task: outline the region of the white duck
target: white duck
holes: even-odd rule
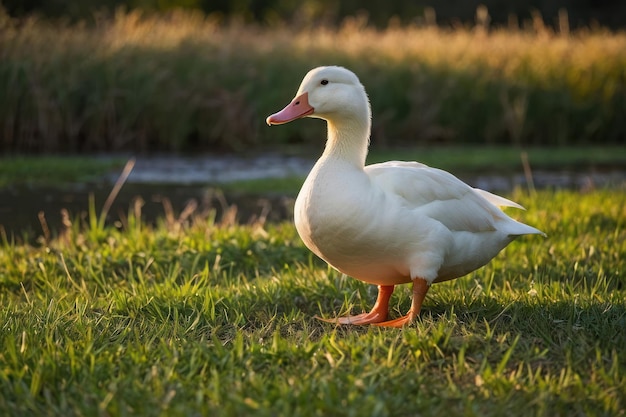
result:
[[[308,248],[342,273],[379,286],[377,301],[370,312],[326,321],[348,324],[373,324],[400,327],[414,320],[420,311],[422,303],[431,284],[460,277],[486,264],[517,236],[528,234],[544,234],[539,230],[509,218],[497,206],[522,207],[512,201],[469,186],[449,173],[417,162],[402,162],[394,161],[365,166],[371,126],[371,110],[365,90],[356,75],[345,68],[332,66],[313,69],[305,76],[294,99],[282,110],[266,118],[269,125],[283,124],[305,116],[327,120],[328,136],[324,152],[309,174],[296,200],[294,217],[297,231]],[[396,285],[413,282],[413,295],[411,308],[406,316],[387,322],[389,300]]]

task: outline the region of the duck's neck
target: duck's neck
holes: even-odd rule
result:
[[[371,122],[369,113],[361,117],[347,118],[343,118],[340,120],[328,120],[328,136],[326,146],[322,158],[333,158],[341,160],[355,166],[356,168],[363,169],[368,151]]]

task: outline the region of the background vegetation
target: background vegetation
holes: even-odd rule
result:
[[[4,239],[0,244],[0,414],[7,416],[40,415],[82,415],[343,416],[442,415],[487,416],[621,416],[626,408],[626,284],[623,272],[626,266],[625,193],[598,190],[587,194],[544,191],[531,198],[518,192],[511,197],[528,207],[528,212],[515,211],[514,217],[543,229],[549,238],[527,237],[513,243],[489,265],[467,277],[432,286],[419,321],[404,330],[366,327],[335,327],[312,318],[317,314],[329,317],[370,308],[376,295],[373,287],[340,275],[312,256],[297,237],[292,223],[239,225],[196,215],[167,216],[154,228],[142,223],[138,204],[114,226],[104,227],[93,207],[84,224],[67,222],[65,230],[33,247]],[[392,315],[406,311],[410,303],[410,286],[401,286],[392,299]]]
[[[616,29],[624,26],[626,19],[626,4],[619,2],[580,0],[510,0],[505,2],[494,0],[443,1],[421,0],[382,2],[375,0],[234,0],[52,0],[2,0],[10,14],[19,16],[35,12],[50,17],[59,17],[74,19],[91,19],[94,12],[109,13],[122,6],[132,10],[166,11],[175,8],[195,9],[226,19],[234,18],[250,22],[271,25],[284,22],[307,22],[311,24],[339,24],[345,17],[367,12],[372,23],[380,27],[385,27],[391,19],[406,23],[419,23],[429,19],[443,25],[454,25],[473,24],[476,18],[476,8],[483,5],[489,9],[492,23],[499,26],[507,26],[513,21],[523,25],[537,16],[543,16],[549,25],[559,26],[559,16],[566,12],[573,27],[587,27],[594,24]]]
[[[563,33],[549,29],[538,19],[530,30],[491,29],[485,21],[473,27],[449,29],[420,25],[393,25],[377,30],[363,16],[346,18],[339,26],[275,26],[271,28],[220,22],[218,17],[192,12],[174,11],[166,15],[119,11],[112,17],[102,16],[89,25],[53,22],[32,17],[17,20],[4,13],[0,18],[0,150],[5,152],[92,151],[194,151],[204,149],[248,150],[275,145],[321,143],[323,124],[313,121],[271,130],[264,125],[265,116],[283,107],[290,100],[305,72],[321,64],[342,64],[356,71],[369,92],[374,110],[374,146],[426,143],[461,143],[531,145],[622,144],[626,137],[626,34],[597,29]]]

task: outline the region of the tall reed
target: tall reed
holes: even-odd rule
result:
[[[381,31],[368,26],[364,20],[347,19],[340,28],[260,28],[233,23],[224,25],[199,13],[175,12],[161,16],[119,11],[112,19],[100,19],[95,26],[59,24],[33,18],[17,21],[0,15],[0,150],[18,152],[131,150],[150,151],[183,151],[217,149],[239,150],[264,146],[318,141],[324,127],[317,123],[270,129],[263,126],[264,117],[288,102],[305,72],[316,65],[335,64],[348,66],[358,74],[368,90],[374,110],[373,143],[410,145],[427,142],[533,145],[566,145],[586,143],[624,143],[626,136],[626,35],[599,29],[558,34],[545,30],[490,30],[482,27],[448,30],[430,26],[393,26]]]

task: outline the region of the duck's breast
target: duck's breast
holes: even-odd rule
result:
[[[305,183],[296,201],[295,210],[295,221],[298,232],[307,247],[335,268],[357,279],[376,284],[396,284],[410,282],[412,274],[411,265],[419,253],[419,263],[434,279],[451,241],[448,231],[438,222],[423,216],[412,207],[405,205],[400,197],[373,184],[367,175],[358,175],[349,170],[342,172],[318,172],[314,170]]]

